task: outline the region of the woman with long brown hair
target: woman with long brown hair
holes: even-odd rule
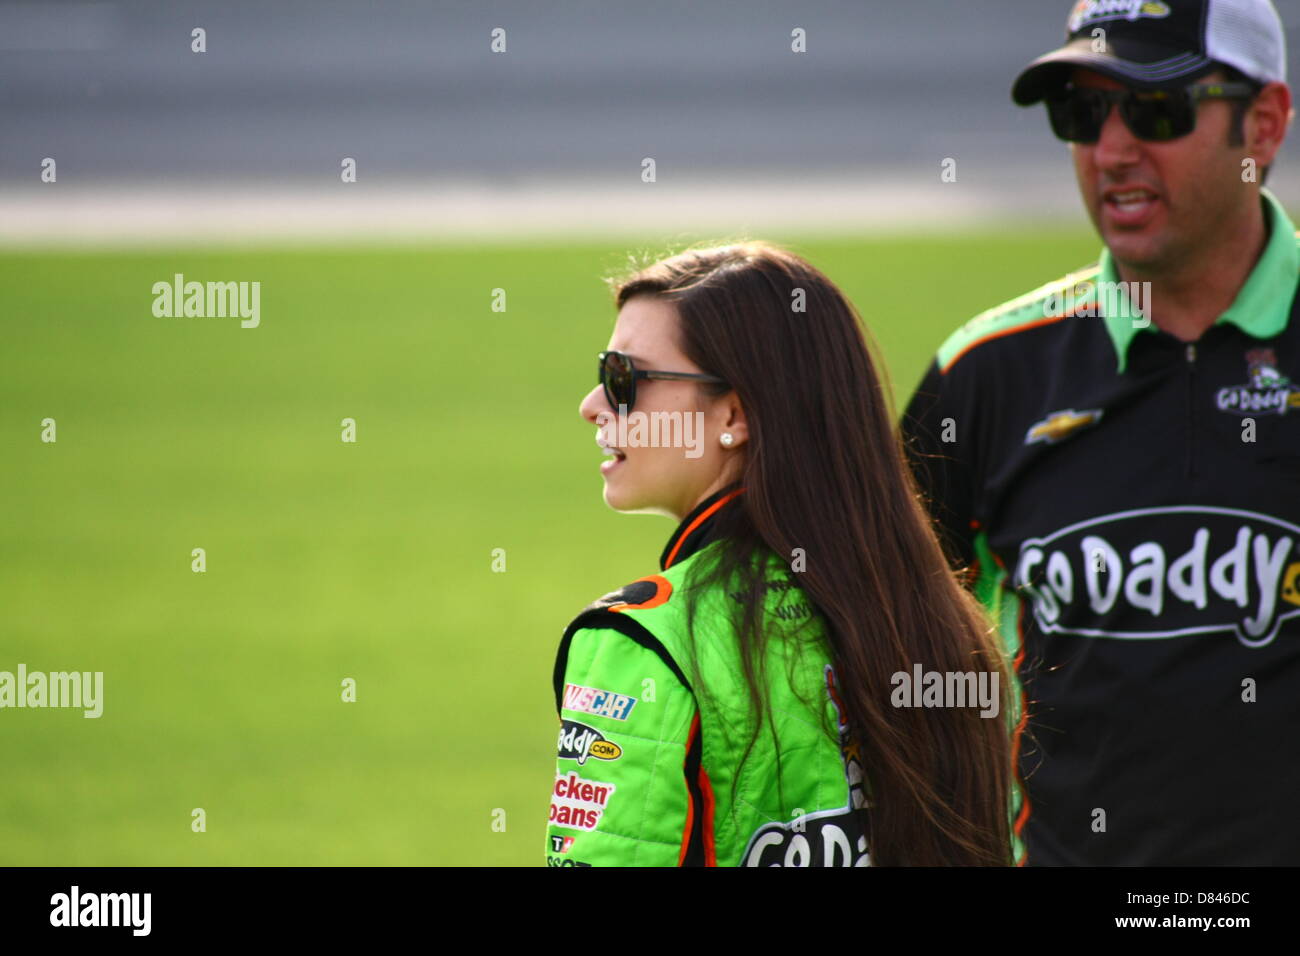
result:
[[[599,355],[599,384],[582,400],[581,415],[599,428],[605,503],[619,511],[660,513],[679,522],[660,559],[660,570],[605,596],[584,610],[564,632],[554,674],[560,733],[547,839],[549,865],[1009,865],[1013,859],[1008,675],[988,620],[951,572],[904,463],[891,409],[854,308],[830,280],[798,256],[759,241],[683,251],[615,282],[617,321],[607,350]]]

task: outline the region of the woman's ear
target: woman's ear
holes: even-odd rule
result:
[[[744,410],[735,391],[731,391],[720,399],[722,406],[721,432],[732,435],[732,441],[725,447],[736,448],[748,440],[747,422]]]

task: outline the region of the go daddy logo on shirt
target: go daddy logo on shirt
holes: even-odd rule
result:
[[[571,684],[565,686],[563,707],[568,710],[608,717],[617,720],[626,720],[638,699],[634,697],[614,693],[606,690]]]
[[[583,723],[562,719],[557,746],[558,758],[576,760],[580,767],[591,757],[606,761],[618,759],[622,754],[622,748],[616,743],[608,739],[597,730]]]
[[[1021,545],[1013,583],[1031,598],[1036,619],[1045,632],[1135,639],[1176,637],[1209,632],[1231,632],[1246,646],[1259,647],[1272,642],[1282,621],[1300,614],[1300,527],[1263,514],[1228,508],[1177,506],[1119,512],[1076,523],[1044,537],[1028,539]]]

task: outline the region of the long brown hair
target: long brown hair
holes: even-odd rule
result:
[[[1009,793],[1012,779],[1011,747],[1004,715],[1011,699],[1006,667],[983,609],[951,572],[904,459],[891,399],[882,386],[859,314],[835,285],[801,257],[761,241],[686,250],[611,282],[619,309],[635,296],[655,296],[673,305],[680,318],[679,347],[698,367],[728,384],[699,386],[709,396],[735,389],[747,417],[749,440],[743,448],[742,495],[717,515],[726,545],[707,581],[747,581],[744,620],[737,629],[753,711],[770,719],[762,684],[764,582],[758,554],[769,549],[787,560],[800,548],[807,562],[795,578],[822,616],[847,720],[863,762],[872,804],[863,821],[873,865],[1010,865]],[[998,718],[984,718],[976,707],[892,707],[892,674],[911,671],[917,662],[927,671],[999,673]]]

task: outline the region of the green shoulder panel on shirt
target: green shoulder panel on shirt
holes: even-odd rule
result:
[[[1090,301],[1099,266],[1094,264],[1047,283],[1025,294],[975,316],[951,334],[938,349],[936,359],[941,370],[946,372],[956,359],[982,341],[1013,333],[1038,323],[1069,314],[1074,308]]]

